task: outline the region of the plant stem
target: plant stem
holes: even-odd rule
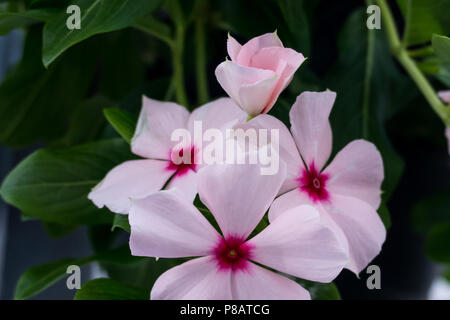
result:
[[[188,104],[184,84],[183,58],[184,46],[184,39],[185,33],[184,28],[179,22],[176,27],[175,38],[174,46],[172,52],[172,61],[173,73],[175,88],[176,99],[178,103],[183,106],[188,107]]]
[[[209,101],[208,88],[207,78],[206,73],[206,55],[205,22],[205,10],[206,0],[197,0],[196,4],[196,8],[197,16],[195,23],[195,30],[196,52],[196,63],[197,85],[198,103],[203,104]]]
[[[432,108],[447,126],[450,126],[450,108],[446,107],[440,99],[428,81],[408,54],[408,53],[404,46],[400,42],[398,33],[390,10],[385,0],[376,0],[381,10],[381,14],[384,20],[385,25],[385,29],[392,52],[399,62],[405,69],[416,84]]]
[[[363,121],[362,126],[362,134],[364,139],[368,139],[369,135],[370,101],[371,76],[373,68],[373,59],[375,39],[375,30],[370,30],[369,28],[367,36],[366,61],[364,81],[364,86],[362,106],[362,117]],[[371,5],[373,1],[367,0],[367,5]]]

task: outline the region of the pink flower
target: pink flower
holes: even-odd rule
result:
[[[439,97],[447,104],[450,104],[450,90],[446,90],[448,91],[442,91],[438,92]],[[446,127],[445,131],[446,139],[447,137],[448,148],[448,152],[450,155],[450,127]],[[449,107],[450,109],[450,106]]]
[[[231,60],[222,62],[216,69],[215,73],[218,81],[222,87],[233,100],[250,116],[255,116],[262,113],[266,113],[272,108],[281,92],[285,89],[292,79],[295,72],[305,59],[303,55],[290,48],[284,48],[282,43],[276,33],[268,33],[252,39],[242,46],[233,38],[229,35],[227,43],[227,50]]]
[[[221,130],[231,127],[237,122],[245,120],[246,115],[228,98],[219,99],[200,107],[190,114],[184,107],[170,102],[161,102],[143,97],[143,104],[134,136],[131,143],[131,149],[133,153],[146,159],[127,161],[113,168],[99,184],[89,193],[88,197],[98,207],[106,206],[113,212],[127,214],[131,205],[131,199],[141,199],[159,190],[169,181],[166,189],[177,188],[189,201],[193,201],[197,192],[196,177],[199,166],[194,160],[201,155],[201,147],[195,142],[189,143],[180,147],[177,141],[171,141],[172,132],[177,129],[186,128],[193,134],[194,121],[202,121],[203,129],[214,128]],[[182,155],[187,151],[191,152],[189,161],[183,161]],[[203,148],[207,145],[206,141],[202,143]]]
[[[336,277],[348,260],[347,256],[333,232],[322,225],[317,211],[310,206],[300,206],[287,211],[252,239],[246,240],[264,215],[277,193],[285,177],[285,166],[276,175],[260,175],[260,165],[239,165],[221,164],[207,166],[199,171],[198,188],[200,199],[210,209],[222,232],[223,236],[217,232],[203,215],[191,204],[169,190],[156,193],[144,199],[134,201],[129,218],[131,227],[130,248],[133,255],[141,256],[171,258],[180,257],[199,257],[168,270],[157,279],[151,292],[151,299],[310,299],[309,293],[294,281],[259,266],[255,262],[294,276],[315,281],[328,282]]]
[[[331,153],[332,145],[332,130],[328,119],[337,94],[330,91],[324,92],[304,92],[297,99],[290,112],[291,132],[277,119],[268,115],[261,115],[251,120],[247,125],[271,129],[277,127],[280,131],[280,157],[287,165],[287,177],[280,191],[281,196],[274,201],[269,213],[269,221],[274,222],[290,209],[305,204],[314,205],[320,213],[321,217],[338,236],[348,251],[351,262],[345,267],[358,274],[380,251],[386,235],[386,230],[376,211],[380,204],[381,184],[384,177],[382,158],[375,146],[371,143],[364,140],[355,140],[350,143],[336,155],[331,163],[325,167]]]

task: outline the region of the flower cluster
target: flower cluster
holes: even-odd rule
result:
[[[194,258],[165,272],[157,280],[151,292],[151,299],[310,299],[309,292],[300,286],[292,277],[321,282],[331,282],[345,267],[358,275],[379,252],[386,236],[386,230],[376,211],[381,203],[381,186],[384,176],[382,159],[376,147],[363,139],[351,142],[328,164],[332,147],[332,133],[329,118],[336,96],[334,92],[305,92],[299,95],[290,112],[290,131],[281,121],[267,114],[304,60],[303,55],[283,45],[275,32],[253,38],[242,46],[229,35],[228,54],[230,58],[216,68],[216,78],[231,98],[222,98],[200,107],[190,114],[185,108],[174,103],[157,101],[145,98],[131,146],[132,152],[145,159],[128,161],[111,170],[88,196],[99,207],[105,206],[115,213],[128,214],[131,228],[130,248],[133,255],[162,258]],[[266,148],[276,143],[281,163],[275,174],[262,175],[260,163],[233,163],[201,164],[196,161],[211,141],[190,141],[180,144],[173,141],[172,133],[180,127],[192,132],[194,121],[202,121],[204,127],[222,131],[235,128],[261,130],[274,129],[279,131],[279,141],[266,141]],[[210,211],[218,226],[217,230],[192,202],[197,194],[201,202]],[[270,224],[255,235],[254,231],[267,212]],[[251,151],[241,150],[244,158],[251,156]]]

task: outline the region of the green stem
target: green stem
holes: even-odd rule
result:
[[[197,0],[196,7],[197,5],[197,18],[195,22],[195,30],[196,52],[196,64],[197,84],[197,88],[198,100],[199,104],[203,104],[209,101],[208,88],[207,78],[206,74],[206,50],[205,27],[205,8],[206,0]]]
[[[175,44],[172,51],[172,60],[173,74],[175,86],[175,93],[177,102],[181,105],[187,107],[188,105],[184,84],[183,56],[184,48],[184,40],[185,34],[184,27],[180,24],[176,25],[175,40]]]
[[[418,68],[414,61],[412,60],[407,51],[401,43],[398,34],[391,12],[385,0],[376,0],[381,10],[381,15],[384,19],[385,29],[392,52],[399,62],[405,69],[416,84],[432,108],[447,126],[450,126],[450,108],[446,107],[440,99],[426,78]]]
[[[375,39],[375,30],[368,30],[367,39],[366,65],[365,67],[364,86],[362,106],[362,120],[363,118],[362,130],[363,138],[368,140],[369,134],[369,126],[370,114],[369,116],[370,108],[370,95],[371,79],[371,75],[373,68],[373,59]],[[367,0],[367,5],[371,5],[373,1]]]

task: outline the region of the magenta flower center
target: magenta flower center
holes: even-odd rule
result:
[[[196,171],[197,167],[195,161],[197,154],[197,150],[194,145],[189,147],[187,147],[177,150],[171,150],[170,155],[170,160],[166,170],[176,171],[175,175],[180,176],[186,174],[190,170]]]
[[[314,202],[319,201],[325,201],[329,199],[329,194],[326,188],[326,183],[329,177],[325,174],[318,172],[315,167],[314,163],[310,163],[309,170],[303,168],[300,176],[297,180],[299,189],[307,193],[308,195]]]
[[[246,269],[248,262],[248,260],[251,256],[251,248],[242,238],[230,236],[226,238],[221,238],[217,245],[213,250],[213,254],[216,260],[218,267],[222,270],[226,270],[230,269],[234,271]]]

